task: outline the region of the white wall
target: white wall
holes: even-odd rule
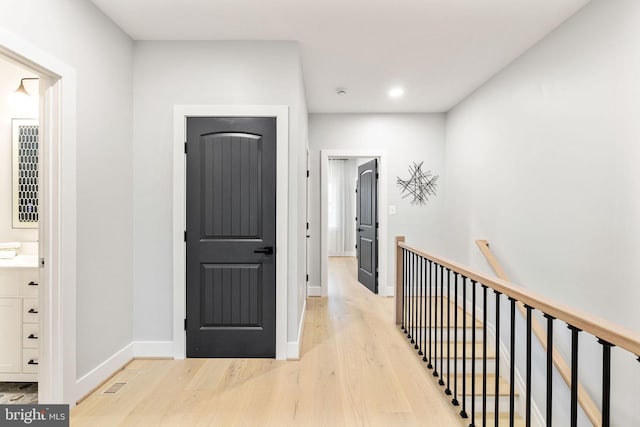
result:
[[[407,235],[408,243],[427,248],[438,249],[443,236],[440,229],[443,210],[443,193],[445,189],[444,168],[445,114],[310,114],[309,129],[310,161],[310,201],[311,227],[310,256],[312,261],[309,286],[320,286],[320,235],[325,231],[320,230],[320,151],[325,149],[384,150],[388,153],[388,204],[396,206],[397,215],[389,215],[388,235],[379,237],[386,240],[389,248],[388,254],[389,270],[386,275],[389,286],[395,283],[395,253],[393,249],[395,235]],[[396,184],[397,177],[408,179],[408,166],[414,161],[424,161],[423,169],[430,169],[433,173],[441,175],[438,187],[438,195],[423,206],[412,206],[409,198],[403,199]],[[389,209],[382,205],[380,209]]]
[[[74,0],[5,0],[0,3],[0,26],[31,43],[74,68],[77,74],[77,205],[77,376],[82,376],[132,341],[132,155],[131,148],[132,120],[132,41],[90,2]]]
[[[288,339],[295,342],[298,332],[298,321],[304,301],[304,201],[306,113],[298,47],[295,42],[136,42],[134,60],[134,232],[135,239],[134,302],[134,335],[136,341],[172,341],[172,192],[172,158],[173,106],[177,104],[243,104],[288,105],[290,109],[289,219],[293,226],[289,230],[289,298]]]
[[[475,239],[487,239],[514,282],[560,301],[614,321],[633,330],[640,330],[637,306],[640,296],[637,260],[640,249],[640,119],[640,3],[632,0],[606,1],[595,0],[451,111],[447,121],[447,215],[450,235],[454,238],[447,249],[448,255],[485,270],[486,264],[474,244]],[[638,425],[637,399],[640,381],[640,366],[631,356],[614,348],[613,396],[614,425]],[[581,379],[599,403],[601,366],[601,352],[591,336],[581,333]],[[568,395],[559,393],[555,404],[559,417],[566,414]],[[534,379],[535,397],[544,394],[542,381]],[[544,400],[538,400],[539,407],[544,408]],[[559,321],[557,329],[566,330]],[[566,340],[562,350],[567,353]]]
[[[10,101],[11,95],[19,85],[21,78],[37,76],[23,68],[0,57],[0,207],[0,242],[16,241],[25,242],[38,241],[38,229],[19,229],[13,228],[12,218],[13,206],[13,181],[12,118],[38,118],[38,81],[25,81],[25,86],[33,101],[22,106],[13,105]]]

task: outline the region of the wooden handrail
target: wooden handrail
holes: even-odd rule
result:
[[[578,401],[586,415],[594,426],[600,427],[602,417],[598,407],[592,399],[582,384],[578,384]],[[476,240],[477,245],[498,278],[509,282],[509,280],[506,274],[492,252],[489,247],[489,242],[485,240]],[[557,349],[554,348],[552,354],[554,364],[560,375],[569,387],[571,386],[571,372],[567,363]],[[532,318],[531,328],[542,346],[543,350],[547,351],[547,333],[536,319]],[[522,303],[518,302],[517,306],[522,315],[526,317],[526,309]]]
[[[567,323],[605,341],[628,351],[636,355],[640,355],[640,334],[618,325],[612,322],[557,302],[502,279],[486,275],[454,261],[432,255],[410,246],[403,242],[397,242],[398,246],[459,273],[470,279],[483,284],[505,295]]]

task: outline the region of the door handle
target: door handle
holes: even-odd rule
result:
[[[28,313],[33,314],[38,314],[38,311],[36,309],[32,308],[28,310]]]
[[[33,281],[32,281],[28,283],[28,286],[38,286],[38,283]]]
[[[360,232],[364,231],[365,230],[361,228],[357,228],[357,231]]]
[[[35,359],[30,359],[32,360],[29,360],[27,364],[30,365],[37,365],[39,364],[38,361],[34,360]]]
[[[266,247],[254,250],[254,253],[261,253],[267,255],[272,255],[274,252],[273,247],[269,246],[270,247]]]

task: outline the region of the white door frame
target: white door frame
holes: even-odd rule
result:
[[[186,314],[186,257],[184,235],[186,228],[186,163],[184,149],[186,138],[186,118],[191,117],[275,117],[277,121],[276,126],[277,167],[276,178],[276,315],[276,359],[283,360],[287,358],[287,307],[288,221],[288,154],[289,141],[288,107],[275,105],[174,105],[173,198],[173,279],[174,301],[173,319],[174,331],[173,335],[174,355],[175,359],[184,359],[186,355],[186,333],[184,329],[184,321]]]
[[[42,219],[40,223],[40,257],[46,261],[40,276],[40,317],[39,401],[45,403],[65,403],[74,405],[78,398],[76,384],[76,74],[74,69],[24,40],[0,28],[0,53],[31,69],[40,76],[41,178],[40,195]]]
[[[387,175],[389,167],[385,150],[352,149],[332,149],[330,150],[321,150],[320,154],[321,166],[321,281],[321,296],[326,298],[328,291],[328,245],[327,241],[328,229],[328,163],[330,158],[375,158],[379,160],[379,173],[378,190],[379,194],[378,207],[379,228],[378,233],[378,291],[380,296],[393,296],[393,287],[388,286],[387,282],[388,262],[388,240],[387,231],[388,227],[387,208]]]

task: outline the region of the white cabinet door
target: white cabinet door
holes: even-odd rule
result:
[[[23,306],[21,298],[0,298],[0,336],[2,341],[0,347],[0,373],[19,373],[22,369],[22,316]]]

